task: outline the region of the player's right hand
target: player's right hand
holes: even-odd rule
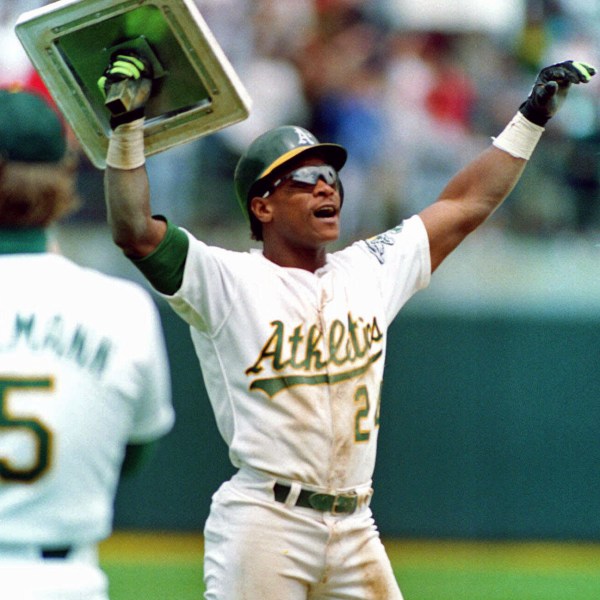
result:
[[[133,51],[124,50],[113,55],[109,64],[97,82],[98,87],[105,100],[109,97],[112,85],[124,83],[130,86],[127,105],[120,102],[109,102],[107,106],[111,112],[111,125],[113,129],[120,124],[131,122],[144,116],[146,104],[150,96],[152,77],[152,68],[149,62],[143,56]]]
[[[566,97],[570,84],[588,83],[596,72],[595,68],[586,63],[569,60],[546,67],[541,70],[527,99],[520,107],[520,112],[530,121],[543,127],[547,122],[559,109]]]

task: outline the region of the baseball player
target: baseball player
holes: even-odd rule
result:
[[[337,144],[319,143],[311,133],[297,126],[278,127],[259,136],[240,159],[234,175],[236,193],[255,239],[262,241],[262,250],[235,252],[209,246],[162,217],[151,216],[143,143],[143,114],[119,115],[109,143],[105,181],[109,220],[115,241],[189,326],[217,423],[238,472],[215,493],[205,528],[205,598],[212,600],[283,600],[397,600],[402,598],[369,507],[377,441],[388,326],[412,294],[428,285],[431,275],[456,246],[499,206],[516,184],[547,123],[563,101],[571,84],[587,83],[596,71],[585,63],[567,61],[543,69],[519,111],[488,149],[451,179],[437,201],[393,229],[330,254],[326,245],[338,239],[343,196],[339,173],[346,159],[346,150]],[[110,64],[99,84],[104,88],[125,77],[144,77],[143,64],[125,54]]]
[[[98,564],[97,543],[111,533],[114,499],[120,472],[134,468],[149,444],[170,430],[174,419],[166,353],[157,311],[149,294],[139,286],[86,269],[49,250],[50,241],[47,227],[76,208],[74,167],[67,151],[61,120],[40,96],[26,92],[0,91],[0,312],[0,599],[5,600],[108,600],[107,581]]]

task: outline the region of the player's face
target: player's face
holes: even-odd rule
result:
[[[296,247],[308,249],[321,247],[329,242],[337,240],[339,236],[341,200],[339,190],[339,182],[336,171],[317,157],[293,164],[289,171],[280,178],[269,195],[271,215],[269,225],[273,234],[281,241]]]

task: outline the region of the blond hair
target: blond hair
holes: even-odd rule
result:
[[[75,211],[80,206],[80,200],[76,191],[76,160],[70,156],[57,163],[0,162],[0,227],[45,227]]]

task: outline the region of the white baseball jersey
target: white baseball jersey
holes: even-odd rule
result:
[[[148,442],[168,432],[174,420],[166,352],[157,310],[149,294],[141,286],[80,267],[58,254],[0,254],[0,316],[0,544],[31,544],[53,547],[97,542],[109,535],[112,525],[114,497],[126,444]]]
[[[264,472],[281,480],[298,481],[317,489],[342,491],[370,483],[374,467],[379,423],[379,400],[384,368],[388,326],[412,294],[429,284],[430,262],[427,234],[420,218],[414,216],[397,228],[329,255],[325,266],[314,273],[294,268],[283,268],[266,259],[260,251],[234,252],[207,246],[191,236],[182,287],[175,295],[166,297],[174,309],[191,325],[191,333],[220,433],[229,447],[232,464]]]

